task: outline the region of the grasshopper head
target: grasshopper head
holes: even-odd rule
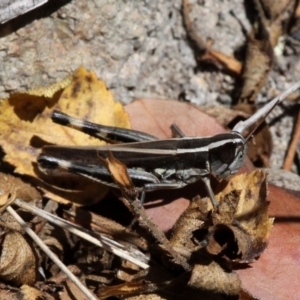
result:
[[[211,143],[209,150],[209,158],[210,170],[212,174],[216,177],[220,179],[224,179],[229,177],[233,175],[238,172],[244,161],[247,151],[247,146],[243,137],[237,133],[231,133],[227,134],[219,135],[217,141]]]

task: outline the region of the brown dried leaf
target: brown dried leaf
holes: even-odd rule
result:
[[[8,284],[2,284],[1,282],[0,287],[0,299],[3,300],[21,300],[19,299],[26,300],[54,300],[54,297],[53,297],[49,294],[45,292],[42,292],[34,288],[27,285],[24,285],[19,288],[9,286]]]
[[[211,41],[205,42],[195,29],[194,22],[190,16],[191,15],[192,5],[189,0],[183,0],[182,4],[183,6],[183,18],[187,33],[189,37],[198,49],[197,57],[200,62],[207,61],[215,64],[220,66],[224,68],[228,71],[236,75],[240,75],[242,69],[242,65],[239,61],[234,58],[212,48],[212,44]]]
[[[37,255],[33,251],[33,249],[20,233],[16,231],[9,231],[4,235],[2,245],[2,250],[0,260],[0,278],[5,281],[15,285],[21,285],[25,284],[32,285],[36,280],[38,276],[37,268],[39,263],[38,262]]]
[[[150,291],[154,288],[155,290],[156,285],[150,282],[144,281],[141,281],[137,282],[130,282],[118,285],[103,287],[98,295],[99,299],[105,299],[109,297],[121,295],[123,296],[128,295],[134,295],[147,292],[152,292]]]
[[[20,294],[18,290],[11,290],[7,288],[3,288],[3,290],[1,287],[0,292],[0,299],[5,300],[19,300],[20,298]]]
[[[15,198],[19,198],[23,200],[24,201],[30,202],[31,201],[40,199],[40,193],[33,187],[27,183],[24,183],[21,179],[8,174],[2,173],[0,171],[0,191],[1,193],[0,210],[3,210],[8,204],[7,200],[9,200],[8,195],[12,194],[11,200],[13,201]]]
[[[242,77],[244,81],[239,101],[239,103],[245,103],[252,104],[255,102],[257,95],[265,84],[270,70],[271,70],[274,56],[273,51],[274,47],[277,45],[279,37],[285,33],[285,28],[293,13],[295,0],[280,1],[272,2],[272,4],[267,0],[262,1],[256,0],[255,5],[258,12],[257,20],[255,22],[253,29],[248,38],[245,64]]]
[[[198,264],[194,266],[188,285],[194,288],[206,291],[210,291],[214,293],[217,293],[229,295],[239,295],[241,288],[241,282],[239,278],[237,273],[233,272],[226,272],[218,263],[214,261],[210,261],[209,263],[202,265]]]
[[[126,165],[121,162],[113,156],[112,152],[108,152],[108,157],[104,159],[99,158],[99,160],[101,159],[108,169],[117,185],[128,190],[133,190],[134,186],[130,177],[127,171],[127,169]]]
[[[193,232],[201,228],[207,218],[209,211],[209,205],[211,205],[211,201],[207,198],[202,198],[198,196],[193,199],[188,207],[185,212],[183,212],[173,227],[170,242],[175,250],[180,253],[184,253],[186,257],[189,256],[193,249],[195,245],[192,240]]]
[[[77,286],[76,284],[71,281],[72,280],[67,279],[63,284],[64,285],[64,289],[61,293],[60,291],[60,296],[59,300],[66,300],[81,299],[85,300],[89,298],[83,297],[82,292]]]
[[[236,176],[232,179],[221,193],[216,196],[220,203],[218,210],[213,212],[212,217],[214,226],[210,229],[210,237],[208,243],[207,250],[211,253],[215,255],[224,251],[225,255],[232,259],[242,262],[252,262],[266,248],[273,222],[273,218],[268,218],[267,212],[269,203],[266,201],[267,191],[266,174],[261,171],[254,171],[249,174],[244,174]]]
[[[162,297],[158,295],[154,294],[148,294],[144,295],[141,295],[129,297],[125,297],[125,299],[130,300],[163,300],[167,298],[163,297]]]
[[[263,8],[263,10],[270,21],[273,21],[277,19],[281,15],[291,6],[293,7],[294,0],[282,0],[278,1],[266,0],[260,0],[261,5]]]
[[[217,65],[221,65],[226,70],[235,75],[240,75],[242,71],[242,63],[233,57],[227,55],[212,48],[207,48],[207,50],[204,55],[201,56],[201,61],[207,61],[212,62]]]
[[[24,300],[48,300],[53,299],[53,300],[55,299],[48,294],[45,294],[44,292],[37,290],[37,289],[27,285],[22,285],[20,289],[22,293],[23,299]]]
[[[248,112],[245,112],[241,110],[237,109],[233,109],[222,106],[209,106],[205,107],[201,107],[201,111],[202,110],[209,115],[217,120],[223,127],[228,128],[231,123],[235,122],[235,120],[244,120],[250,117],[252,115]]]
[[[270,43],[268,34],[266,30],[263,26],[258,26],[255,30],[260,32],[259,36],[254,32],[248,37],[246,57],[242,76],[243,80],[243,87],[239,99],[239,103],[254,104],[256,100],[257,96],[261,89],[265,84],[268,77],[269,71],[271,70],[273,62],[273,51],[271,43]]]

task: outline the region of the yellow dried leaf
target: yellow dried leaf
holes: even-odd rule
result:
[[[57,195],[61,199],[67,199],[79,204],[89,204],[100,200],[107,191],[106,187],[99,188],[99,184],[74,176],[70,179],[62,176],[58,178],[46,176],[37,171],[36,159],[42,146],[46,144],[55,144],[69,146],[99,145],[103,142],[71,128],[67,128],[52,122],[51,117],[53,109],[60,110],[72,116],[85,119],[91,122],[112,126],[130,128],[129,118],[120,103],[115,102],[111,93],[107,89],[104,82],[98,79],[94,72],[90,72],[81,67],[71,76],[54,85],[22,93],[13,94],[10,98],[2,101],[0,108],[0,129],[1,145],[5,153],[5,161],[15,166],[15,172],[32,176],[39,174],[39,178],[46,182],[39,182],[40,186],[51,194]],[[72,193],[76,188],[80,193]],[[81,202],[84,194],[85,203]]]
[[[53,123],[50,118],[53,109],[57,109],[67,113],[73,116],[86,119],[92,122],[108,125],[129,128],[129,119],[127,113],[125,113],[120,103],[115,102],[112,95],[106,88],[105,83],[97,78],[95,73],[86,71],[84,68],[79,68],[73,76],[70,84],[66,86],[71,80],[67,79],[54,86],[47,87],[25,93],[18,93],[13,95],[8,99],[2,101],[0,109],[0,126],[1,144],[6,154],[5,160],[16,167],[16,172],[29,175],[35,175],[32,162],[35,162],[40,147],[46,143],[65,145],[100,145],[100,141],[80,132]],[[62,91],[57,88],[67,86]]]
[[[207,248],[209,252],[216,255],[227,248],[228,250],[226,255],[235,260],[242,262],[252,262],[266,247],[274,219],[268,217],[268,207],[269,203],[266,199],[267,193],[267,189],[266,174],[262,171],[256,170],[248,174],[243,174],[233,177],[223,191],[216,196],[220,204],[217,210],[213,212],[212,217],[214,226],[209,229],[210,237]],[[220,236],[226,240],[226,244],[220,240]],[[238,249],[235,250],[234,243]]]

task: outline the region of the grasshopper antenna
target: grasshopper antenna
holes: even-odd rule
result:
[[[238,122],[234,127],[231,132],[236,132],[243,136],[244,135],[245,135],[248,129],[257,122],[259,123],[250,131],[250,132],[245,139],[246,143],[251,137],[254,132],[262,123],[265,119],[267,117],[277,104],[281,103],[285,98],[300,88],[300,81],[293,85],[288,89],[278,96],[271,101],[249,118],[247,120]]]

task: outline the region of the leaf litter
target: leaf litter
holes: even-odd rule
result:
[[[220,204],[217,210],[213,210],[207,198],[196,197],[174,226],[170,239],[149,219],[137,196],[135,189],[126,171],[126,166],[110,155],[105,163],[123,193],[121,199],[125,205],[133,215],[133,221],[126,231],[134,237],[138,233],[143,241],[145,253],[152,258],[150,265],[143,270],[130,263],[119,262],[119,274],[112,270],[113,261],[118,260],[113,255],[101,249],[96,256],[94,248],[71,237],[66,229],[45,225],[42,229],[41,235],[52,236],[54,231],[60,231],[71,244],[66,247],[77,250],[75,266],[69,265],[86,283],[90,290],[97,294],[100,299],[115,296],[134,298],[144,293],[151,294],[142,298],[154,297],[181,299],[203,297],[207,299],[224,299],[229,296],[239,299],[254,299],[242,286],[240,279],[234,270],[239,263],[250,263],[260,255],[267,245],[273,221],[267,214],[268,205],[266,175],[261,171],[254,171],[250,174],[234,176],[225,187],[220,183],[217,198]],[[129,118],[118,103],[114,104],[111,94],[106,89],[103,83],[90,73],[81,68],[75,74],[63,91],[52,89],[56,92],[51,97],[26,95],[15,95],[3,103],[0,123],[3,127],[2,135],[6,141],[3,146],[6,161],[15,167],[15,172],[40,179],[34,167],[35,158],[41,146],[46,144],[77,145],[98,145],[99,141],[68,128],[57,127],[49,121],[51,109],[57,108],[80,117],[84,117],[96,123],[129,128]],[[80,292],[69,279],[59,280],[61,273],[49,264],[45,270],[53,274],[51,281],[43,284],[43,292],[25,286],[34,284],[41,286],[37,281],[40,276],[37,270],[39,265],[43,265],[45,258],[38,253],[35,246],[24,237],[24,233],[11,225],[3,213],[5,237],[12,235],[12,239],[2,240],[2,247],[7,246],[9,253],[15,240],[19,240],[24,251],[21,256],[24,262],[29,262],[29,271],[22,266],[22,262],[11,265],[16,269],[8,274],[0,270],[0,276],[11,285],[21,286],[21,291],[29,290],[38,297],[49,298],[51,293],[57,295],[62,291],[66,295],[60,299],[69,299],[68,293],[81,300]],[[16,198],[27,200],[25,195],[16,195],[16,190],[26,190],[22,182],[12,176],[11,185],[5,193],[11,193]],[[39,188],[46,196],[70,204],[75,201],[67,194],[56,196],[53,190],[48,191],[42,183]],[[60,252],[62,259],[65,251],[61,237],[56,237],[50,244]],[[80,204],[88,204],[87,198],[93,198],[85,189],[80,195],[85,201]],[[38,193],[35,189],[29,192],[32,200],[41,200]],[[123,241],[121,243],[133,253],[139,249]],[[97,195],[102,188],[98,184],[92,188],[89,184],[88,189],[94,189]],[[66,190],[71,188],[64,181],[59,189]],[[100,98],[107,102],[105,110],[98,102]],[[11,264],[11,259],[0,256],[5,264]],[[93,112],[104,111],[102,120]],[[80,183],[71,185],[73,189],[80,189]],[[33,138],[38,139],[40,143],[33,143]],[[10,128],[4,125],[9,120]],[[108,231],[107,235],[113,237],[112,233]],[[95,195],[96,203],[100,198]],[[13,288],[8,292],[13,293]],[[28,275],[28,279],[22,275]]]

